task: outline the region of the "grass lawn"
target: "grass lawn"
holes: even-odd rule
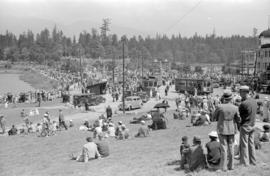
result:
[[[20,79],[28,83],[33,87],[36,89],[51,90],[56,89],[58,87],[59,83],[58,81],[50,79],[41,74],[37,72],[32,70],[27,70],[29,71],[23,71],[20,76]]]
[[[151,131],[150,137],[144,138],[133,138],[123,141],[118,141],[112,138],[108,139],[111,155],[107,158],[91,161],[87,163],[81,163],[69,159],[69,154],[75,152],[80,152],[83,144],[87,143],[84,139],[88,136],[92,136],[92,132],[83,132],[78,130],[79,124],[67,131],[63,131],[59,132],[54,136],[43,138],[36,137],[35,135],[6,137],[0,137],[1,146],[0,149],[0,175],[7,176],[19,175],[22,176],[46,176],[50,175],[57,176],[72,176],[70,175],[83,176],[87,175],[96,176],[124,176],[128,175],[137,176],[149,176],[186,175],[183,171],[179,170],[179,165],[170,163],[175,163],[179,158],[179,148],[181,136],[188,135],[190,144],[194,135],[201,135],[204,146],[208,139],[207,133],[216,128],[216,123],[212,123],[211,126],[195,127],[186,127],[190,121],[173,120],[172,112],[167,112],[167,116],[169,121],[167,130]],[[236,166],[235,170],[226,173],[222,172],[212,172],[205,170],[192,174],[206,176],[217,175],[221,176],[234,175],[255,175],[270,175],[270,144],[263,144],[263,149],[257,152],[257,157],[258,165],[253,167],[245,168],[238,166],[238,161],[236,161]],[[130,130],[133,137],[140,125],[129,124],[129,122],[134,116],[130,115],[120,116],[112,118],[115,122],[122,120]]]

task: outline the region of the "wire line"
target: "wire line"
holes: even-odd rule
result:
[[[175,23],[173,24],[169,27],[167,29],[165,32],[168,32],[169,31],[174,27],[180,22],[188,15],[192,12],[201,4],[203,0],[201,0],[197,3],[188,11]]]

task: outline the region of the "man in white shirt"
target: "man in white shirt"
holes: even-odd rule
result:
[[[89,160],[98,159],[101,157],[99,152],[98,151],[97,146],[93,141],[92,137],[87,137],[86,139],[87,143],[83,145],[82,153],[76,158],[76,161],[81,162],[88,162]],[[75,159],[73,155],[72,154],[72,159]]]

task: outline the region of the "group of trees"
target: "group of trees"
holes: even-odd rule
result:
[[[256,37],[247,37],[236,35],[229,37],[218,37],[213,34],[208,36],[203,37],[196,34],[194,36],[187,38],[180,35],[168,37],[169,36],[157,34],[155,37],[149,37],[135,36],[128,39],[124,36],[119,37],[115,34],[109,34],[110,28],[109,29],[110,22],[108,19],[104,19],[99,31],[93,28],[91,32],[85,31],[81,32],[77,40],[75,36],[72,38],[65,36],[62,31],[55,26],[51,32],[46,28],[36,35],[30,30],[18,36],[18,37],[8,31],[4,34],[0,34],[0,60],[23,61],[32,61],[40,63],[48,63],[59,60],[63,56],[94,58],[118,58],[122,57],[122,42],[125,42],[124,48],[126,56],[139,62],[139,59],[144,59],[146,63],[155,59],[166,59],[172,62],[197,63],[229,63],[239,58],[241,50],[246,49],[252,49],[257,47],[257,41]]]

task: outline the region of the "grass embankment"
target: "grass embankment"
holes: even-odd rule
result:
[[[23,71],[21,75],[20,74],[20,79],[28,83],[33,87],[36,89],[50,90],[55,89],[58,87],[59,83],[58,81],[50,79],[39,73],[32,70],[28,70],[30,71]]]
[[[181,142],[181,136],[188,135],[190,144],[194,135],[199,135],[202,137],[203,147],[209,140],[207,134],[216,128],[216,123],[212,123],[211,126],[193,127],[186,127],[190,124],[190,120],[174,120],[172,116],[172,112],[167,112],[167,116],[169,120],[168,129],[151,132],[150,137],[144,138],[134,138],[124,141],[118,141],[112,138],[108,139],[111,155],[107,158],[99,160],[90,161],[89,163],[80,163],[70,160],[68,154],[75,152],[80,152],[83,144],[86,143],[85,137],[94,135],[90,132],[78,131],[78,124],[67,131],[58,132],[57,135],[46,138],[39,138],[34,135],[24,136],[17,136],[1,138],[2,142],[0,149],[0,164],[2,168],[0,175],[43,176],[53,175],[58,176],[64,175],[67,176],[83,176],[87,175],[98,176],[171,176],[187,175],[181,170],[179,170],[179,165],[170,163],[176,163],[179,158],[179,146]],[[238,166],[239,160],[236,161],[236,167],[234,171],[226,172],[212,172],[205,170],[191,175],[210,176],[228,176],[226,175],[235,176],[246,175],[250,176],[265,175],[270,175],[270,170],[269,166],[270,162],[270,152],[269,143],[263,145],[263,149],[257,152],[257,166],[246,167],[248,168]],[[139,124],[128,124],[134,115],[120,115],[112,118],[115,122],[122,120],[130,130],[132,135],[136,134]]]

